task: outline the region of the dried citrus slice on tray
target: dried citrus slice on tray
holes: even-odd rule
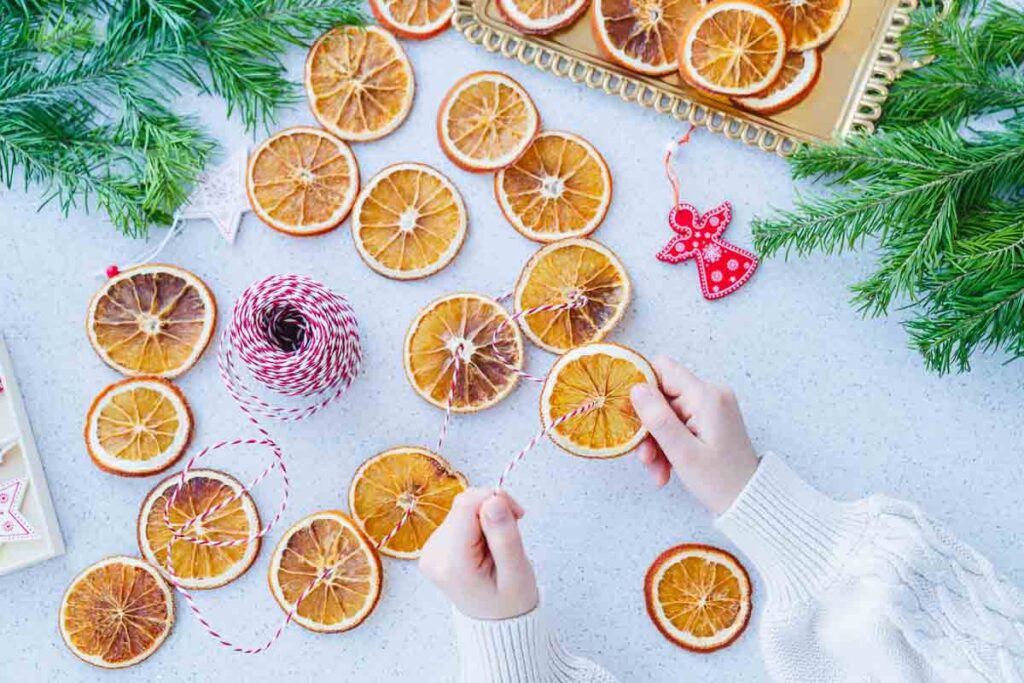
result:
[[[502,212],[516,230],[528,238],[540,242],[548,242],[571,237],[583,237],[593,232],[605,218],[611,201],[612,178],[604,158],[588,141],[572,133],[546,131],[539,134],[527,148],[521,157],[495,175],[495,194]]]
[[[314,581],[319,582],[301,602],[293,618],[296,623],[311,631],[327,633],[343,632],[359,626],[377,606],[382,586],[382,568],[378,554],[367,537],[347,515],[339,511],[329,510],[314,513],[300,520],[287,530],[274,551],[269,568],[269,582],[272,594],[283,610],[289,612]],[[331,573],[324,579],[318,580],[328,568]]]
[[[263,142],[250,156],[246,178],[246,190],[253,210],[262,221],[277,231],[294,236],[309,236],[322,234],[335,228],[348,216],[359,189],[359,172],[356,159],[347,143],[318,128],[301,126],[283,130]]]
[[[682,648],[696,652],[710,652],[726,647],[736,640],[745,629],[750,619],[752,587],[746,570],[732,554],[714,547],[695,544],[684,544],[669,549],[662,553],[648,570],[645,580],[645,601],[650,618],[665,637]]]
[[[454,10],[454,3],[450,0],[369,0],[372,13],[382,25],[394,34],[402,38],[418,40],[434,37],[449,27]]]
[[[260,520],[254,501],[235,478],[215,470],[197,469],[189,472],[183,487],[179,489],[171,507],[166,509],[173,493],[181,481],[181,474],[174,474],[157,484],[147,496],[141,507],[137,522],[137,538],[142,555],[166,577],[170,578],[166,568],[168,548],[170,542],[171,567],[180,584],[189,589],[208,589],[220,587],[234,580],[246,572],[254,561],[261,545],[258,538],[242,544],[217,546],[195,543],[186,539],[174,539],[164,519],[165,510],[173,528],[189,537],[211,542],[242,541],[256,534],[260,528]],[[196,517],[218,505],[224,506],[198,522],[192,522]]]
[[[75,655],[88,663],[107,669],[125,668],[145,660],[159,648],[169,634],[174,622],[174,604],[170,589],[164,580],[149,564],[138,558],[114,556],[93,564],[77,575],[63,596],[59,617],[60,632],[66,644]]]
[[[545,34],[553,32],[570,24],[586,10],[590,0],[497,0],[496,7],[500,15],[510,24],[521,32],[531,34]]]
[[[125,379],[106,387],[93,401],[86,417],[85,436],[87,450],[94,463],[104,471],[125,476],[145,476],[161,472],[178,460],[188,447],[193,433],[193,416],[189,405],[182,392],[173,383],[158,377],[138,377]]]
[[[376,140],[394,131],[406,118],[411,110],[415,87],[411,64],[399,42],[388,32],[376,26],[360,27],[336,27],[319,38],[309,50],[305,70],[305,88],[313,115],[324,128],[343,140],[356,141]]]
[[[383,555],[403,559],[418,558],[425,543],[446,517],[456,496],[468,488],[465,477],[454,469],[440,456],[426,449],[417,447],[397,447],[384,452],[364,462],[355,473],[349,492],[349,506],[355,520],[376,545],[387,535],[392,532],[410,509],[408,519],[380,551]]]
[[[759,0],[778,16],[789,38],[789,50],[794,51],[802,51],[823,45],[833,38],[843,24],[850,10],[851,0]]]
[[[587,239],[566,239],[544,246],[530,258],[519,277],[514,291],[515,311],[524,311],[542,306],[576,304],[573,308],[532,313],[521,318],[520,322],[527,337],[543,349],[555,353],[562,353],[576,346],[601,340],[621,319],[631,298],[631,283],[623,265],[612,251],[597,242]]]
[[[679,52],[679,67],[682,77],[692,86],[714,93],[733,96],[752,95],[768,88],[780,74],[787,48],[787,38],[784,28],[775,14],[763,6],[747,0],[719,0],[708,5],[691,19],[682,36]]]
[[[368,181],[357,200],[353,213],[352,232],[358,252],[366,263],[375,271],[391,279],[406,280],[422,278],[438,272],[450,263],[458,253],[466,237],[468,221],[465,205],[459,191],[449,179],[437,170],[424,164],[406,162],[389,166]]]
[[[125,270],[109,279],[93,298],[89,307],[86,326],[90,342],[103,361],[116,370],[128,376],[151,375],[167,378],[179,376],[193,366],[205,350],[213,334],[216,321],[216,304],[213,295],[203,281],[189,271],[174,266],[159,264],[148,264]]]
[[[524,353],[521,332],[507,311],[494,300],[478,294],[458,293],[437,299],[422,310],[409,328],[404,345],[404,363],[407,376],[415,391],[427,401],[440,408],[446,408],[451,397],[451,411],[461,413],[478,411],[494,405],[510,393],[519,378],[513,368],[522,368]],[[458,372],[453,392],[453,374],[457,364]]]
[[[791,52],[786,55],[780,75],[766,90],[749,97],[733,98],[733,102],[747,110],[763,114],[773,114],[796,105],[809,94],[817,82],[821,68],[821,60],[818,50],[812,49],[800,52]]]
[[[450,160],[462,169],[473,172],[484,172],[497,170],[515,161],[525,150],[539,130],[540,118],[536,107],[526,91],[517,81],[502,73],[482,71],[467,75],[454,84],[442,100],[437,116],[437,131],[441,147]]]
[[[688,20],[701,9],[701,0],[594,0],[591,16],[591,30],[598,47],[611,61],[622,67],[642,74],[658,76],[667,75],[677,70],[677,53],[680,37]]]
[[[553,442],[574,455],[591,458],[614,458],[625,454],[637,446],[649,434],[634,411],[630,398],[630,390],[635,383],[657,383],[655,371],[644,358],[634,351],[616,344],[594,343],[572,349],[559,358],[549,372],[542,389],[540,401],[542,422]],[[551,428],[555,421],[588,404],[590,409]]]

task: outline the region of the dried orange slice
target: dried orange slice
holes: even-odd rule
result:
[[[550,370],[543,386],[540,401],[542,422],[554,443],[574,455],[599,459],[619,457],[632,450],[647,436],[648,432],[633,409],[630,397],[631,386],[640,383],[657,383],[656,375],[650,364],[635,351],[616,344],[596,343],[578,347],[565,353]],[[553,427],[554,421],[586,405],[594,407]]]
[[[348,145],[327,132],[317,128],[301,126],[283,130],[263,142],[250,156],[246,179],[246,190],[253,210],[269,227],[286,234],[296,236],[319,235],[335,228],[348,216],[359,189],[359,172],[356,159]]]
[[[571,133],[546,130],[537,136],[519,159],[495,175],[495,194],[502,212],[516,230],[528,238],[540,242],[550,242],[565,238],[586,236],[593,232],[604,219],[611,201],[612,178],[604,158],[588,141]]]
[[[349,517],[340,511],[329,510],[314,513],[300,520],[287,530],[275,550],[269,566],[269,582],[272,594],[283,610],[289,612],[314,581],[318,583],[301,602],[294,616],[294,622],[314,632],[335,633],[350,630],[361,624],[377,606],[382,586],[382,568],[378,554],[362,531]],[[326,578],[320,579],[326,570],[332,570]]]
[[[655,561],[646,573],[644,593],[648,614],[661,633],[672,642],[687,650],[706,653],[724,648],[736,640],[745,629],[750,619],[752,587],[746,570],[732,554],[712,546],[693,544],[683,544],[664,551]]]
[[[349,506],[354,519],[375,544],[392,532],[410,509],[408,519],[387,543],[379,548],[382,554],[399,559],[414,559],[418,557],[425,543],[446,517],[456,496],[468,488],[465,477],[440,456],[426,449],[417,447],[397,447],[384,452],[364,462],[356,472],[349,490]]]
[[[77,575],[63,596],[59,617],[60,632],[66,644],[75,655],[86,662],[105,669],[125,668],[145,660],[159,648],[169,634],[174,622],[174,604],[170,589],[161,576],[148,564],[141,559],[124,556],[114,556],[93,564]]]
[[[406,39],[420,40],[434,37],[449,27],[455,6],[451,0],[370,0],[369,4],[373,14],[382,25],[397,36]]]
[[[399,280],[419,279],[440,271],[454,259],[465,240],[468,223],[466,208],[460,193],[451,181],[437,170],[424,164],[406,162],[388,166],[371,179],[362,190],[353,211],[352,231],[358,253],[372,269],[386,277]]]
[[[178,376],[192,367],[204,352],[213,334],[216,320],[216,304],[213,295],[204,282],[192,273],[174,266],[159,264],[148,264],[126,270],[109,279],[94,296],[89,307],[86,326],[90,342],[103,361],[116,370],[128,376],[153,375],[169,379]]]
[[[526,91],[517,81],[502,73],[482,71],[467,75],[454,84],[442,101],[437,116],[437,132],[442,149],[452,162],[464,170],[475,172],[494,171],[510,164],[522,154],[539,130],[540,118],[536,107]]]
[[[745,0],[724,0],[711,3],[691,19],[683,33],[679,50],[679,69],[683,78],[692,86],[714,93],[735,96],[755,94],[768,88],[780,74],[787,49],[787,36],[777,16],[761,5]]]
[[[823,45],[833,38],[843,24],[850,10],[851,0],[761,0],[761,2],[778,16],[789,38],[789,49],[794,52],[808,50]]]
[[[689,19],[699,11],[703,3],[699,0],[594,0],[591,16],[591,31],[600,50],[613,62],[623,67],[642,74],[659,76],[673,73],[677,67],[677,53],[680,37]]]
[[[749,97],[733,98],[734,103],[748,110],[763,114],[773,114],[793,106],[800,102],[811,92],[819,77],[821,68],[821,60],[818,50],[813,49],[800,52],[791,52],[786,55],[780,75],[766,90]]]
[[[553,32],[570,24],[586,10],[590,0],[497,0],[496,7],[500,15],[510,24],[521,32],[531,34],[545,34]]]
[[[181,474],[174,474],[157,484],[147,496],[141,507],[137,523],[137,536],[141,554],[166,577],[170,578],[166,567],[168,548],[170,542],[171,567],[180,584],[189,589],[208,589],[220,587],[234,580],[246,572],[254,561],[260,546],[259,538],[237,545],[212,546],[192,542],[186,539],[174,539],[164,520],[165,509],[173,528],[190,537],[212,542],[245,540],[260,530],[260,520],[255,504],[240,482],[226,474],[215,470],[197,469],[189,472],[184,485],[178,492],[170,509],[166,509],[173,492],[181,481]],[[240,496],[200,522],[191,523],[196,516],[236,496]]]
[[[521,369],[524,355],[523,342],[519,329],[505,309],[492,299],[477,294],[459,293],[437,299],[422,310],[409,328],[404,347],[404,362],[407,378],[420,396],[437,407],[446,408],[451,397],[451,410],[458,413],[475,412],[494,405],[510,393],[519,377],[509,366]],[[458,374],[453,392],[452,382],[457,358]]]
[[[631,283],[623,265],[612,251],[590,239],[566,239],[544,246],[530,258],[519,277],[514,292],[515,310],[524,311],[541,306],[575,304],[573,308],[532,313],[520,319],[525,335],[542,348],[553,353],[562,353],[576,346],[601,340],[621,319],[631,298]]]
[[[126,378],[107,387],[93,400],[86,418],[85,439],[88,453],[95,464],[105,471],[124,476],[146,476],[165,470],[178,460],[188,447],[193,433],[193,416],[189,405],[182,392],[170,382],[158,377]]]
[[[367,141],[379,139],[394,131],[406,118],[411,110],[415,86],[411,64],[404,50],[392,34],[376,26],[361,27],[339,26],[325,33],[310,47],[305,66],[305,88],[312,113],[321,125],[339,138],[350,141]]]

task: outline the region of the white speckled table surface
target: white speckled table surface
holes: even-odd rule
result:
[[[294,489],[286,523],[316,509],[343,507],[350,476],[362,459],[398,443],[431,444],[442,416],[409,389],[402,370],[401,343],[408,324],[423,305],[443,293],[467,289],[495,295],[508,290],[535,247],[504,222],[493,197],[491,176],[460,172],[442,155],[434,136],[434,111],[453,80],[474,69],[501,69],[520,79],[534,97],[546,125],[584,134],[605,154],[616,180],[611,212],[595,236],[619,253],[635,281],[635,302],[612,338],[648,354],[673,354],[703,376],[736,387],[756,446],[777,451],[818,486],[842,498],[884,492],[914,500],[978,547],[1018,583],[1024,583],[1024,466],[1024,363],[1002,365],[1002,357],[979,359],[972,374],[942,378],[928,374],[906,343],[899,316],[865,321],[848,305],[847,285],[869,272],[868,255],[793,261],[769,260],[739,294],[714,303],[701,299],[694,265],[666,266],[653,257],[669,236],[665,218],[670,199],[659,161],[666,141],[681,130],[675,121],[485,52],[451,32],[431,42],[407,45],[417,76],[416,102],[410,118],[394,135],[355,149],[365,178],[395,160],[427,161],[450,174],[465,196],[472,224],[466,246],[450,268],[424,281],[404,283],[383,280],[359,261],[347,228],[309,240],[283,237],[247,215],[236,245],[227,245],[207,222],[192,223],[161,257],[205,277],[225,310],[250,281],[272,273],[308,273],[348,296],[359,314],[367,359],[364,373],[346,398],[309,422],[272,428],[288,452]],[[86,306],[105,265],[132,257],[142,246],[122,238],[98,216],[75,212],[65,220],[53,206],[37,211],[40,195],[0,189],[0,326],[12,353],[67,544],[67,555],[0,579],[0,680],[97,680],[100,673],[75,659],[62,643],[55,623],[60,598],[71,577],[107,554],[137,553],[134,526],[138,505],[155,480],[126,480],[97,471],[85,453],[80,430],[90,399],[117,376],[94,355],[82,330]],[[523,527],[547,600],[572,650],[594,657],[625,681],[751,681],[764,679],[757,643],[757,611],[750,631],[733,647],[710,656],[691,655],[665,642],[649,621],[641,601],[643,572],[661,550],[687,540],[727,545],[703,511],[675,484],[656,492],[631,457],[605,463],[573,459],[546,443],[517,470],[509,487],[529,511]],[[375,613],[362,627],[345,635],[317,636],[293,627],[269,654],[253,657],[232,654],[211,642],[178,599],[179,620],[163,648],[146,663],[116,676],[122,681],[308,680],[328,673],[340,681],[434,681],[455,673],[447,604],[419,577],[414,564],[385,561],[385,593]],[[735,214],[727,239],[749,247],[752,217],[791,202],[795,189],[783,160],[700,131],[681,161],[684,197],[704,209],[730,198]],[[445,455],[473,481],[488,484],[537,427],[537,388],[522,385],[505,402],[481,414],[455,418]],[[266,548],[254,568],[234,585],[199,597],[220,629],[245,643],[261,640],[283,616],[266,589]],[[250,431],[221,385],[210,353],[180,381],[198,417],[197,446]],[[176,106],[199,116],[229,151],[253,142],[216,100],[186,96]],[[259,470],[264,453],[236,450],[209,463],[247,478]],[[262,510],[276,505],[278,486],[272,482],[256,494]],[[281,126],[313,122],[303,107],[283,114]],[[552,357],[532,348],[528,366],[543,373]]]

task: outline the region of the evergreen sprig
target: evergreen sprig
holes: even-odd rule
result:
[[[924,65],[903,75],[892,87],[878,134],[853,137],[840,144],[805,147],[790,160],[795,178],[825,179],[835,191],[818,196],[799,198],[794,209],[753,222],[755,245],[764,256],[839,252],[873,244],[878,254],[875,272],[852,287],[854,305],[866,315],[885,315],[898,306],[911,314],[905,323],[912,345],[922,353],[927,367],[940,373],[968,370],[974,352],[1001,349],[1012,359],[1024,356],[1024,73],[1024,12],[995,2],[983,6],[953,3],[944,14],[931,6],[918,11],[905,36],[905,54],[918,57]]]

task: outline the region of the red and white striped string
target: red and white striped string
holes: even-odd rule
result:
[[[673,207],[680,203],[680,195],[679,190],[680,184],[678,176],[672,164],[673,158],[678,149],[689,142],[692,134],[696,128],[695,124],[691,124],[685,133],[677,139],[670,142],[666,148],[663,160],[665,174],[671,186],[673,195]]]

